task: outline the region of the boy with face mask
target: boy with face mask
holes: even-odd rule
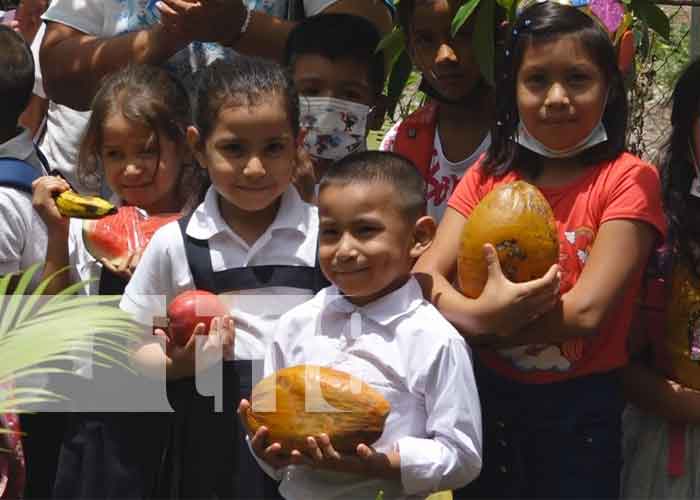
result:
[[[398,7],[399,20],[407,37],[407,45],[412,62],[422,74],[421,89],[431,98],[425,105],[393,127],[383,140],[380,149],[398,153],[412,160],[424,177],[427,187],[428,213],[440,222],[447,206],[447,201],[465,172],[489,147],[495,104],[493,89],[483,78],[472,46],[475,12],[457,34],[451,36],[451,22],[462,2],[458,0],[402,0]]]
[[[331,163],[351,153],[366,150],[366,135],[370,129],[379,129],[384,116],[384,100],[382,94],[384,79],[384,63],[383,54],[375,51],[381,37],[372,24],[363,18],[346,14],[323,14],[308,18],[298,24],[291,33],[287,42],[284,62],[289,68],[300,97],[300,143],[311,157],[313,172],[309,180],[315,189],[315,185]]]

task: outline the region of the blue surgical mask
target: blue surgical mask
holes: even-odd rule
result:
[[[532,135],[521,120],[518,124],[516,138],[516,142],[520,145],[546,158],[554,159],[571,158],[582,152],[602,143],[608,140],[607,133],[605,127],[600,120],[587,137],[572,147],[561,150],[552,149],[546,146]]]

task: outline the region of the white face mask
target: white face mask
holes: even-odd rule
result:
[[[570,158],[575,156],[582,152],[591,148],[608,140],[607,132],[601,121],[595,126],[589,135],[577,144],[569,148],[561,150],[550,149],[534,137],[527,129],[521,119],[518,125],[516,142],[520,145],[544,157],[553,159]]]
[[[364,151],[366,147],[367,118],[371,109],[365,105],[339,99],[322,97],[300,97],[300,131],[303,146],[311,156],[331,160],[338,160],[353,152]]]

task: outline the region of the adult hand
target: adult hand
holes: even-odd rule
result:
[[[161,22],[166,29],[180,38],[192,41],[218,42],[224,44],[232,42],[239,34],[247,14],[247,8],[243,0],[160,0],[155,4],[161,15]]]

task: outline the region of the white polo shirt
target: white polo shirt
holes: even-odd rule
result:
[[[302,201],[294,187],[290,186],[282,196],[279,210],[273,222],[251,247],[227,225],[219,210],[218,195],[213,186],[208,190],[204,202],[197,207],[186,229],[187,235],[200,240],[208,240],[213,271],[217,272],[234,268],[269,265],[315,266],[317,253],[318,215],[317,208]],[[165,316],[166,306],[178,293],[196,288],[186,257],[184,244],[179,223],[173,222],[156,231],[126,289],[120,305],[122,309],[133,314],[138,322],[150,325],[154,316]],[[263,359],[268,345],[271,341],[277,321],[281,315],[312,296],[311,291],[282,287],[270,287],[262,289],[241,290],[224,297],[236,322],[235,359]]]
[[[378,452],[387,452],[397,445],[401,458],[401,481],[391,481],[316,470],[303,466],[291,466],[278,471],[259,461],[268,474],[281,481],[280,492],[286,499],[375,499],[378,491],[383,490],[385,499],[423,498],[432,492],[461,487],[476,478],[481,468],[482,435],[480,405],[473,372],[470,349],[454,328],[423,296],[418,283],[412,277],[403,287],[363,307],[357,307],[345,299],[334,286],[322,290],[311,300],[286,314],[280,319],[276,333],[265,360],[265,375],[282,368],[303,364],[327,366],[346,372],[362,380],[384,395],[391,407],[382,436],[373,446]]]
[[[0,186],[0,276],[26,269],[37,262],[43,263],[45,259],[47,240],[47,230],[42,220],[33,208],[31,194],[10,187]],[[48,175],[37,155],[29,130],[23,129],[18,135],[4,143],[0,144],[0,158],[14,158],[25,161],[35,168],[40,175]],[[37,272],[35,282],[40,278],[41,272]]]

